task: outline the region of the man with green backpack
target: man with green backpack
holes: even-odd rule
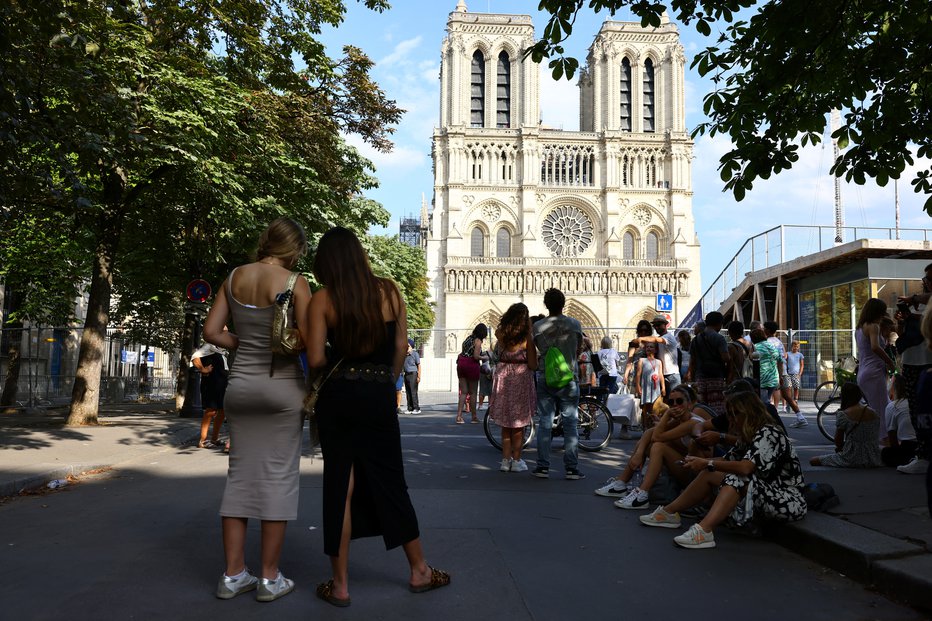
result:
[[[564,439],[564,463],[566,479],[578,480],[586,477],[578,469],[578,413],[579,393],[577,360],[583,346],[582,328],[578,320],[562,315],[566,297],[559,289],[551,288],[545,292],[544,303],[549,313],[547,317],[534,324],[533,331],[534,342],[544,362],[543,371],[538,374],[537,391],[537,414],[539,418],[537,441],[537,466],[531,474],[540,478],[549,478],[553,419],[557,414],[561,415]]]

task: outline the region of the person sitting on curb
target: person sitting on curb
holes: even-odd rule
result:
[[[685,458],[684,467],[699,474],[673,502],[639,518],[643,525],[666,528],[679,528],[681,524],[680,512],[714,498],[710,510],[703,519],[673,540],[677,545],[690,549],[712,548],[716,545],[713,530],[730,517],[739,527],[755,517],[786,522],[803,519],[808,509],[800,488],[804,483],[801,467],[793,447],[784,431],[775,424],[760,399],[752,393],[741,392],[726,396],[726,413],[731,423],[731,431],[738,436],[739,446],[724,457],[709,459],[691,456]]]
[[[840,409],[836,412],[835,453],[811,457],[810,464],[816,466],[863,468],[877,467],[882,465],[877,439],[881,423],[880,416],[869,407],[861,403],[864,394],[855,382],[847,382],[842,387],[840,393]]]
[[[699,427],[709,419],[708,411],[697,407],[695,392],[687,385],[681,384],[671,392],[667,402],[668,408],[664,410],[659,423],[644,433],[623,472],[594,492],[599,496],[621,496],[624,489],[628,491],[623,498],[615,502],[616,507],[624,509],[639,509],[649,504],[649,492],[658,479],[664,467],[681,485],[688,483],[692,475],[680,465],[690,443],[697,436]],[[628,487],[633,476],[643,465],[649,455],[648,467],[642,482],[633,488]],[[658,402],[655,407],[660,409],[666,406]]]
[[[895,467],[910,463],[916,454],[917,438],[915,429],[912,425],[906,393],[906,380],[902,374],[897,374],[892,378],[890,400],[884,417],[888,435],[888,446],[881,449],[881,459],[884,465]]]

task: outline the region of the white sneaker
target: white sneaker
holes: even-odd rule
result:
[[[279,570],[277,578],[273,580],[262,578],[259,582],[256,600],[262,602],[268,602],[273,601],[291,592],[294,588],[294,582],[284,577]]]
[[[517,460],[512,460],[511,471],[516,472],[528,472],[528,467],[526,463],[522,458]]]
[[[640,516],[639,520],[643,525],[665,528],[679,528],[681,525],[680,513],[669,513],[664,510],[662,506],[658,506],[652,513]]]
[[[713,533],[705,531],[697,524],[693,524],[685,533],[674,538],[674,542],[678,545],[685,548],[694,549],[712,548],[716,546]]]
[[[422,413],[421,409],[420,410],[419,408],[414,410],[410,413],[417,415]]]
[[[626,509],[641,509],[647,507],[649,504],[649,497],[648,492],[635,488],[628,493],[628,495],[614,503],[617,508]]]
[[[501,460],[500,471],[503,472],[508,472],[512,470],[512,466],[513,460],[509,458]]]
[[[595,490],[594,493],[598,496],[624,498],[630,491],[629,484],[613,477],[608,480],[605,485]]]
[[[929,468],[930,462],[928,460],[915,457],[907,464],[896,467],[898,471],[905,474],[926,474]]]
[[[232,578],[223,573],[218,585],[216,592],[216,597],[222,599],[230,599],[242,593],[256,589],[259,580],[246,569],[238,578]]]
[[[790,425],[793,428],[800,428],[808,426],[808,421],[804,418],[800,419],[798,419]]]

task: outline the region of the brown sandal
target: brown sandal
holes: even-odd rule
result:
[[[450,584],[451,580],[450,574],[444,571],[428,566],[431,571],[431,578],[429,583],[423,585],[417,586],[409,584],[409,590],[413,593],[421,593],[433,590]]]
[[[351,598],[339,598],[333,595],[334,583],[332,579],[325,583],[317,584],[316,593],[319,598],[336,607],[348,607],[351,603]]]

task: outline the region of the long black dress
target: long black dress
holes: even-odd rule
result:
[[[387,550],[419,538],[417,517],[409,496],[404,475],[399,423],[396,407],[395,381],[391,367],[394,355],[396,323],[386,322],[387,339],[373,353],[362,359],[345,359],[321,390],[316,408],[322,453],[324,458],[323,499],[324,552],[330,556],[338,556],[350,471],[354,471],[355,483],[351,506],[353,539],[382,535]],[[341,359],[342,353],[335,350],[330,353],[330,365]]]

